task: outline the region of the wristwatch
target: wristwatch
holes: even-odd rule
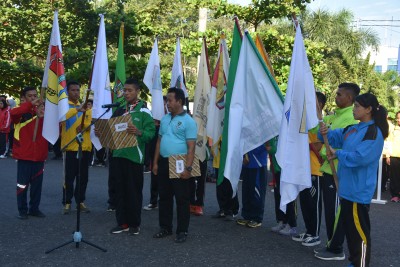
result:
[[[189,172],[191,172],[193,168],[191,167],[193,166],[187,166],[185,169]]]

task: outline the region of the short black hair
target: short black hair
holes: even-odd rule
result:
[[[177,101],[181,100],[181,103],[183,107],[185,104],[185,95],[183,90],[179,88],[173,87],[171,88],[169,88],[168,93],[174,93],[175,97],[176,102]]]
[[[21,97],[25,97],[27,92],[30,91],[35,90],[33,91],[37,91],[36,88],[28,86],[29,87],[25,87],[22,89],[21,96]]]
[[[8,97],[5,95],[0,95],[0,98],[2,98],[6,99]]]
[[[7,100],[1,99],[0,100],[3,104],[3,110],[5,107],[6,109],[8,105],[6,101]]]
[[[343,89],[351,93],[352,97],[352,101],[354,102],[356,97],[358,96],[360,92],[360,88],[357,84],[353,83],[340,83],[338,87],[339,89]]]
[[[80,87],[81,86],[80,83],[79,83],[76,81],[69,81],[67,84],[67,91],[68,91],[71,85],[78,85]]]
[[[132,78],[128,78],[127,80],[126,78],[125,84],[129,84],[134,85],[135,88],[140,90],[140,85],[137,79]]]
[[[93,99],[88,99],[87,103],[88,102],[91,102],[89,103],[93,104]]]
[[[325,95],[321,92],[316,92],[316,96],[319,103],[320,102],[324,108],[325,105],[327,100],[327,99]]]

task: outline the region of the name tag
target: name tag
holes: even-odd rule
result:
[[[118,132],[124,131],[127,130],[128,124],[129,123],[118,123],[120,124],[116,124],[115,127],[115,131]]]
[[[182,160],[177,160],[176,163],[176,173],[178,173],[178,174],[183,172],[184,170],[184,161]]]

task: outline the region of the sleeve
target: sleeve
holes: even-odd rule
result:
[[[154,137],[155,133],[155,127],[153,119],[149,113],[145,112],[141,112],[142,116],[142,129],[139,129],[142,131],[142,135],[137,137],[137,138],[139,142],[148,143]]]
[[[19,107],[12,108],[10,112],[12,122],[15,123],[19,123],[21,118],[23,114],[28,113],[31,111],[33,106],[31,102],[24,102],[26,103],[22,103]]]
[[[343,144],[343,129],[341,128],[333,130],[329,130],[327,135],[330,146],[337,149],[338,148],[342,148]],[[323,141],[323,138],[320,132],[318,132],[318,139],[322,141]]]
[[[373,140],[365,140],[360,143],[355,151],[350,151],[340,150],[336,151],[336,155],[340,163],[347,167],[355,167],[366,166],[377,160],[376,159],[376,156],[381,154],[383,147],[383,138],[381,134],[380,134],[377,139]]]
[[[197,125],[195,121],[191,118],[187,120],[187,123],[185,131],[186,136],[186,140],[192,141],[193,140],[197,140]]]

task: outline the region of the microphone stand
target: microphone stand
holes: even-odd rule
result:
[[[78,145],[78,155],[77,153],[78,161],[78,174],[76,178],[77,194],[78,199],[77,203],[81,203],[80,202],[80,178],[82,158],[82,151],[83,133],[87,131],[93,125],[102,117],[108,112],[110,111],[111,107],[108,107],[106,111],[99,117],[92,121],[90,125],[82,130],[69,142],[60,150],[65,151],[66,149],[72,142],[77,141]],[[98,249],[104,252],[107,252],[107,250],[84,239],[80,230],[80,214],[81,208],[79,204],[77,206],[77,213],[76,230],[73,234],[72,240],[68,241],[44,252],[47,254],[57,249],[65,246],[72,243],[75,243],[77,249],[79,246],[80,242],[82,242]]]

